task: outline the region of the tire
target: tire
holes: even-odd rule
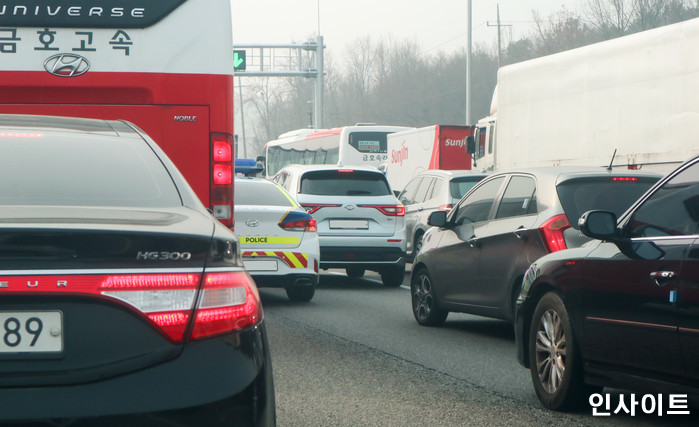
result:
[[[297,302],[307,302],[311,301],[314,296],[315,292],[315,287],[311,286],[297,286],[293,287],[289,287],[285,289],[288,297],[290,301]]]
[[[551,292],[544,295],[538,303],[532,319],[529,338],[530,371],[535,391],[540,401],[546,408],[554,410],[567,410],[580,408],[588,401],[589,395],[599,389],[585,384],[583,380],[583,370],[582,363],[566,308],[558,294]]]
[[[403,283],[405,275],[405,265],[401,264],[400,266],[396,266],[389,269],[384,270],[380,272],[382,282],[384,286],[389,287],[399,287]]]
[[[421,268],[413,277],[411,281],[411,296],[413,313],[416,320],[420,325],[427,326],[442,326],[446,320],[449,312],[441,309],[438,307],[431,277],[427,269]]]
[[[414,260],[422,247],[424,232],[420,232],[415,235],[415,236],[413,244],[413,250],[412,254]]]
[[[363,277],[365,273],[365,269],[360,267],[348,267],[344,270],[346,270],[346,275],[351,278],[359,278]]]

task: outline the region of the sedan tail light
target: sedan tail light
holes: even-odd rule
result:
[[[278,224],[282,229],[289,231],[317,231],[317,222],[310,214],[296,211],[290,211],[285,216]]]
[[[6,288],[3,293],[79,295],[87,295],[121,301],[148,319],[155,328],[173,342],[180,343],[185,340],[187,329],[191,328],[192,340],[231,332],[257,324],[262,319],[262,310],[256,286],[246,271],[241,269],[209,272],[202,275],[198,273],[130,274],[3,276],[0,280]]]
[[[358,205],[358,207],[373,208],[377,209],[385,215],[390,216],[405,216],[405,206],[401,204],[398,205]]]
[[[563,232],[571,226],[566,216],[562,214],[551,218],[542,225],[539,230],[545,245],[549,253],[559,251],[567,248]]]

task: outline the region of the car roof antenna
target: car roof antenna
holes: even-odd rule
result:
[[[617,149],[615,148],[613,153],[612,158],[608,167],[607,166],[607,170],[611,172],[612,171],[612,167],[616,153],[617,153]]]

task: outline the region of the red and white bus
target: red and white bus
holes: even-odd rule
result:
[[[221,222],[232,227],[233,214],[233,53],[230,2],[221,0],[76,0],[66,1],[26,0],[4,0],[0,5],[0,113],[55,115],[127,120],[141,127],[162,147],[184,175],[201,200]]]
[[[265,144],[266,170],[267,177],[273,177],[282,167],[292,164],[340,164],[348,166],[379,166],[387,161],[387,135],[391,133],[414,129],[410,127],[375,125],[359,125],[317,130],[301,129],[283,134],[276,140],[271,141]]]

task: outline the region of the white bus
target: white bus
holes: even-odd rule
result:
[[[290,164],[339,164],[351,166],[378,166],[387,161],[387,134],[412,129],[411,127],[376,125],[359,125],[317,130],[307,129],[300,129],[282,134],[279,139],[268,142],[265,146],[266,166],[266,177],[272,177],[283,167]]]

